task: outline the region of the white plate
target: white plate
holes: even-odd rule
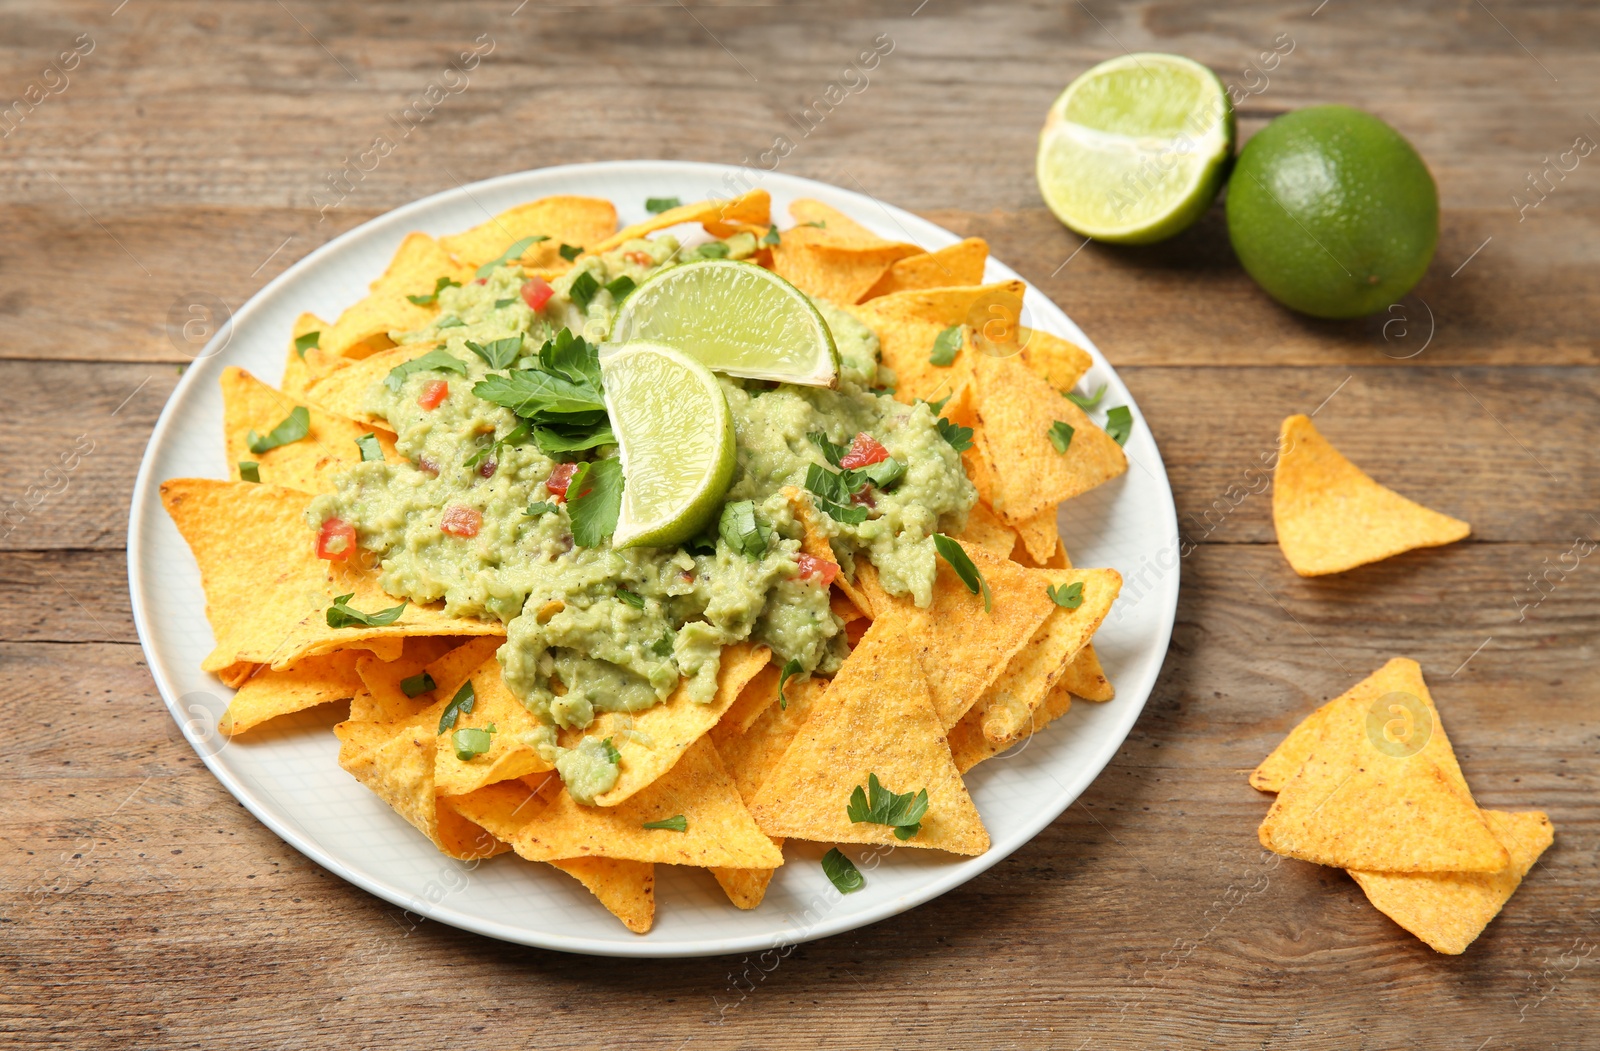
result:
[[[1095,354],[1087,386],[1109,385],[1102,407],[1130,404],[1136,422],[1126,450],[1133,465],[1125,475],[1062,507],[1060,524],[1075,565],[1118,568],[1125,577],[1123,593],[1094,642],[1118,696],[1108,704],[1080,703],[1035,739],[978,767],[966,780],[994,843],[984,856],[968,859],[908,848],[867,864],[865,889],[844,897],[834,891],[817,863],[824,848],[792,842],[761,907],[748,912],[734,908],[706,872],[658,865],[656,923],[648,935],[630,934],[572,878],[508,854],[473,866],[448,859],[339,766],[329,709],[287,717],[237,741],[220,740],[214,729],[230,692],[198,667],[212,645],[196,564],[157,499],[158,483],[177,476],[225,477],[219,378],[224,365],[241,365],[270,383],[278,381],[293,320],[304,310],[330,320],[363,296],[407,232],[446,234],[468,229],[507,207],[552,194],[594,195],[614,200],[625,224],[643,219],[648,196],[676,196],[688,202],[742,192],[749,170],[707,164],[635,161],[574,165],[508,175],[417,200],[340,236],[292,266],[244,305],[184,376],[156,425],[132,494],[128,551],[133,614],[155,681],[170,710],[213,773],[241,803],[285,841],[334,873],[414,914],[507,941],[573,952],[619,956],[697,956],[759,950],[848,931],[910,909],[971,879],[1007,857],[1063,812],[1103,769],[1128,734],[1154,685],[1168,645],[1178,594],[1178,546],[1174,504],[1159,452],[1127,390],[1087,337],[1036,289],[1026,297],[1032,327],[1064,336]],[[936,249],[956,242],[953,233],[862,194],[787,175],[760,173],[782,224],[795,198],[820,199],[884,236]],[[1013,279],[1019,275],[991,258],[986,279]]]

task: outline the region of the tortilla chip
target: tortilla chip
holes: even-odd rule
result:
[[[305,403],[305,391],[311,382],[346,364],[348,359],[329,356],[316,345],[302,349],[296,347],[296,339],[314,332],[318,334],[329,327],[328,323],[310,313],[302,313],[295,321],[288,347],[284,371],[280,388],[285,396],[299,404]]]
[[[218,729],[226,735],[236,735],[278,716],[307,709],[325,703],[351,698],[362,686],[355,670],[358,659],[364,656],[363,651],[348,650],[315,657],[307,657],[280,671],[255,666],[258,671],[243,682],[219,722]]]
[[[1064,688],[1081,699],[1096,702],[1111,701],[1115,695],[1114,688],[1105,674],[1092,643],[1086,643],[1082,650],[1069,663],[1057,685],[1057,689]]]
[[[564,789],[548,807],[518,832],[512,846],[525,858],[542,861],[589,856],[702,867],[771,868],[782,865],[782,856],[752,820],[709,738],[692,743],[668,772],[620,804],[604,807],[580,805]],[[686,821],[686,831],[646,829],[643,825],[682,815]]]
[[[772,270],[811,296],[842,306],[858,303],[896,262],[912,256],[926,256],[926,251],[917,245],[887,240],[826,205],[808,199],[792,202],[790,212],[798,224],[783,232],[781,241],[771,249]]]
[[[840,621],[846,625],[868,616],[858,604],[842,591],[830,590],[830,610]]]
[[[785,236],[794,239],[828,244],[838,247],[877,247],[887,242],[870,230],[832,207],[814,199],[801,198],[791,202],[788,211],[796,226],[792,232],[786,232]]]
[[[1082,585],[1082,601],[1076,610],[1054,606],[1027,645],[1014,656],[973,709],[983,711],[983,732],[996,743],[1012,740],[1030,724],[1032,713],[1040,707],[1075,655],[1083,648],[1108,613],[1121,587],[1121,575],[1112,569],[1089,569],[1081,570],[1034,570],[1035,587]]]
[[[1023,740],[1030,737],[1071,709],[1072,696],[1063,683],[1059,682],[1051,690],[1040,707],[1033,712],[1028,725],[1022,733],[1005,741],[992,741],[982,731],[983,712],[975,707],[950,730],[948,738],[953,758],[958,769],[963,775],[974,766],[1007,750]]]
[[[595,244],[588,246],[587,254],[596,255],[616,248],[627,242],[682,223],[698,222],[709,227],[720,222],[757,225],[764,229],[770,226],[770,194],[764,190],[754,190],[741,196],[729,199],[714,199],[683,205],[658,214],[649,219],[626,228]]]
[[[388,640],[398,657],[405,636],[484,635],[503,633],[500,624],[445,616],[440,610],[410,604],[392,625],[333,628],[326,624],[326,611],[336,597],[352,592],[351,606],[366,613],[378,612],[400,602],[381,590],[373,573],[363,571],[358,562],[336,563],[316,558],[303,514],[308,499],[304,492],[263,484],[195,479],[172,479],[161,484],[162,502],[196,558],[207,600],[207,616],[217,642],[201,667],[212,672],[244,659],[285,669],[303,657]]]
[[[830,519],[817,510],[808,492],[797,487],[789,486],[783,489],[793,513],[802,526],[801,550],[818,559],[838,565],[830,540]],[[860,611],[870,613],[869,600],[841,570],[834,579],[833,586],[839,588]]]
[[[688,698],[686,681],[665,701],[639,713],[602,713],[580,734],[563,735],[563,744],[571,748],[580,736],[612,739],[620,754],[619,778],[613,788],[595,797],[599,807],[615,807],[668,772],[692,744],[713,727],[734,702],[743,689],[770,661],[771,653],[767,647],[742,643],[723,648],[718,676],[718,688],[711,702],[699,703]]]
[[[542,724],[503,683],[499,661],[492,654],[471,675],[475,698],[472,712],[458,712],[455,726],[438,735],[435,771],[435,790],[442,795],[464,795],[488,785],[552,769],[552,764],[541,757],[529,740]],[[486,729],[494,727],[488,751],[465,760],[458,757],[453,745],[453,735],[458,730],[470,728]],[[455,695],[436,692],[435,699],[450,699]]]
[[[1289,564],[1300,576],[1316,576],[1340,572],[1418,548],[1440,546],[1465,538],[1471,531],[1468,523],[1423,507],[1382,486],[1334,449],[1303,414],[1285,419],[1279,438],[1280,455],[1274,471],[1272,509],[1278,544]]]
[[[1031,562],[1038,566],[1043,567],[1058,554],[1061,544],[1057,522],[1057,507],[1051,506],[1031,517],[1016,524],[1017,534]]]
[[[975,305],[982,299],[1000,294],[1008,303],[1012,297],[1020,308],[1026,286],[1019,280],[991,284],[902,292],[882,296],[850,309],[853,314],[879,336],[881,362],[895,373],[897,399],[909,403],[919,399],[934,401],[961,390],[967,384],[975,358],[990,356],[976,352],[967,323]],[[947,327],[963,325],[963,343],[950,366],[936,366],[930,360],[935,340]]]
[[[602,242],[617,230],[616,208],[610,201],[598,198],[574,196],[551,196],[516,206],[463,233],[439,238],[439,247],[465,268],[475,272],[481,266],[501,258],[515,242],[532,235],[546,238],[529,246],[516,261],[525,267],[564,268],[567,264],[558,251],[563,244],[582,248]]]
[[[376,353],[359,361],[354,361],[311,381],[306,390],[307,400],[313,405],[368,426],[393,431],[393,427],[386,419],[371,412],[367,406],[368,395],[373,386],[382,381],[393,368],[428,352],[431,348],[424,345],[402,345]]]
[[[1019,540],[1019,535],[1008,526],[985,504],[980,501],[969,512],[965,529],[957,538],[965,545],[979,548],[998,558],[1009,558]]]
[[[1553,841],[1553,828],[1543,812],[1512,813],[1489,810],[1483,812],[1491,830],[1510,856],[1510,864],[1493,873],[1465,872],[1420,873],[1408,874],[1351,870],[1351,874],[1374,906],[1441,954],[1462,954],[1502,908],[1536,860]]]
[[[763,831],[772,836],[829,842],[868,843],[940,849],[968,855],[982,854],[990,846],[988,835],[958,773],[911,642],[915,629],[900,612],[879,616],[810,711],[810,716],[757,793],[750,810]],[[887,789],[897,792],[928,791],[928,807],[919,832],[903,842],[888,825],[850,821],[847,811],[852,792],[875,774]]]
[[[1014,360],[979,354],[974,356],[971,405],[974,421],[974,447],[963,454],[964,463],[981,462],[982,470],[972,480],[1003,521],[1017,529],[1024,522],[1127,471],[1127,459],[1121,447],[1074,404],[1059,395],[1055,389]],[[1051,425],[1058,421],[1068,423],[1075,432],[1066,455],[1058,452],[1049,439]]]
[[[362,462],[356,439],[374,433],[386,460],[401,462],[389,433],[315,408],[309,408],[309,431],[306,437],[256,454],[247,445],[249,432],[265,435],[284,421],[297,406],[296,402],[239,368],[231,366],[224,369],[221,381],[224,405],[225,452],[231,477],[238,478],[240,461],[257,462],[260,481],[310,493],[331,492],[334,477]]]
[[[460,265],[449,256],[433,238],[421,233],[411,233],[404,239],[385,273],[372,283],[370,295],[345,310],[333,325],[323,330],[319,342],[322,351],[331,357],[363,358],[392,344],[390,333],[406,332],[424,327],[432,322],[440,311],[436,304],[418,305],[407,300],[408,295],[427,295],[435,293],[437,278],[447,277],[461,284],[472,279],[474,268]]]
[[[576,879],[596,897],[604,907],[635,933],[644,934],[652,928],[655,908],[654,887],[655,880],[654,865],[650,863],[599,857],[583,857],[551,861],[551,865]]]
[[[374,657],[363,657],[356,662],[356,671],[365,688],[365,693],[352,702],[350,719],[358,721],[399,722],[412,718],[435,703],[435,693],[429,690],[409,697],[401,686],[404,681],[426,672],[431,664],[455,647],[460,639],[415,637],[404,640],[403,656],[393,661],[381,661]],[[490,636],[487,641],[498,642],[497,637]],[[474,645],[479,639],[465,644]]]
[[[915,255],[896,261],[861,298],[861,302],[896,292],[977,284],[982,283],[989,247],[983,238],[972,237],[934,252]]]
[[[766,708],[778,699],[781,670],[777,664],[768,662],[744,687],[736,700],[713,728],[713,732],[720,730],[742,733],[765,712]]]
[[[1027,368],[1042,378],[1053,388],[1060,392],[1070,391],[1093,365],[1093,358],[1087,351],[1052,333],[1020,327],[1018,337],[1021,348],[1020,360]]]

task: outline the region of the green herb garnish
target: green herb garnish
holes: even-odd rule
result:
[[[517,296],[495,300],[493,304],[494,309],[502,309],[515,304],[518,300]]]
[[[247,446],[252,453],[260,454],[281,446],[304,439],[309,433],[309,412],[305,407],[296,406],[289,415],[265,436],[258,435],[252,428],[247,435]]]
[[[1107,389],[1107,385],[1103,382],[1092,396],[1078,394],[1073,391],[1062,392],[1064,397],[1080,408],[1086,411],[1093,409],[1100,403]]]
[[[625,604],[636,609],[644,609],[646,602],[643,596],[625,588],[618,587],[615,592],[616,597]]]
[[[1070,610],[1076,610],[1082,605],[1083,597],[1083,582],[1078,582],[1056,586],[1047,585],[1047,594],[1056,605]]]
[[[760,243],[769,246],[777,245],[781,243],[781,236],[777,227],[773,224],[761,239]]]
[[[1058,453],[1063,454],[1067,453],[1076,430],[1071,425],[1062,421],[1054,421],[1047,432],[1050,441]]]
[[[961,348],[963,341],[961,325],[954,325],[943,330],[936,336],[929,359],[930,363],[936,366],[947,367],[952,365],[957,351]]]
[[[941,436],[949,444],[958,452],[963,452],[973,447],[973,428],[958,425],[943,417],[938,417],[935,422]]]
[[[301,335],[295,338],[294,347],[299,358],[303,360],[308,349],[315,348],[320,348],[320,331],[313,331]]]
[[[562,452],[574,452],[616,442],[606,413],[597,350],[565,328],[542,346],[536,357],[536,367],[487,376],[473,387],[474,395],[509,409],[531,424],[533,439],[547,455]]]
[[[523,346],[523,335],[519,333],[511,337],[494,340],[484,346],[470,340],[464,341],[465,346],[488,364],[491,370],[499,371],[509,368],[521,354]]]
[[[645,208],[650,214],[654,215],[680,207],[682,203],[678,197],[648,197],[645,203]]]
[[[475,274],[475,278],[484,278],[490,275],[495,268],[521,258],[528,248],[536,243],[548,240],[548,236],[542,235],[531,235],[513,242],[500,257],[479,267]]]
[[[612,765],[620,765],[621,754],[614,744],[612,738],[608,737],[601,742],[602,746],[605,750],[607,759]]]
[[[354,598],[354,593],[349,593],[335,598],[333,604],[327,609],[325,617],[328,626],[336,628],[356,626],[387,626],[398,620],[408,604],[404,602],[396,606],[370,614],[364,613],[348,605],[350,599]]]
[[[603,286],[611,295],[614,301],[619,301],[635,288],[636,284],[632,278],[624,274],[617,277]]]
[[[563,243],[558,250],[561,257],[569,262],[574,260],[583,252],[583,248],[579,246],[575,246]]]
[[[554,512],[558,510],[558,505],[552,502],[544,501],[532,503],[524,510],[523,515],[529,517],[535,517]]]
[[[355,443],[359,448],[361,462],[383,461],[384,457],[380,444],[373,432],[355,438]]]
[[[582,464],[573,476],[568,488],[567,505],[574,541],[579,547],[597,547],[613,534],[617,524],[624,485],[621,460],[614,458]]]
[[[598,293],[601,287],[595,277],[587,271],[583,271],[573,280],[568,291],[569,297],[580,310],[586,310],[589,304]]]
[[[727,503],[724,507],[718,520],[718,533],[731,550],[743,554],[752,561],[759,560],[767,552],[772,532],[771,526],[759,519],[755,514],[753,501],[746,500]]]
[[[663,634],[662,638],[651,645],[651,653],[661,657],[672,657],[674,653],[674,634],[669,630]]]
[[[432,305],[436,303],[439,294],[445,287],[460,287],[459,283],[446,276],[440,276],[436,281],[433,293],[422,295],[407,295],[406,298],[415,305]]]
[[[418,372],[429,371],[447,371],[466,376],[467,368],[464,362],[440,348],[435,348],[427,353],[403,363],[390,370],[383,381],[386,388],[393,392],[398,393],[408,377]]]
[[[819,449],[830,464],[836,468],[840,468],[841,459],[848,451],[849,446],[832,443],[822,432],[809,432],[806,437]]]
[[[780,709],[786,709],[787,701],[785,690],[787,681],[794,676],[803,673],[803,667],[797,658],[791,658],[784,666],[780,675],[780,684],[778,693]]]
[[[656,821],[646,822],[641,826],[645,829],[656,830],[669,830],[682,833],[687,832],[687,824],[686,817],[680,814],[669,818]]]
[[[806,487],[813,495],[813,502],[817,508],[841,523],[856,525],[864,523],[869,515],[865,506],[851,504],[848,499],[853,491],[844,472],[835,473],[812,463],[808,468]]]
[[[1106,433],[1120,446],[1125,444],[1131,433],[1133,422],[1131,410],[1128,406],[1118,406],[1107,409],[1107,418],[1105,426]]]
[[[470,679],[463,683],[441,714],[438,733],[442,734],[455,727],[458,717],[462,713],[471,714],[475,704],[475,692]]]
[[[932,534],[936,551],[954,569],[958,576],[971,593],[982,595],[986,612],[992,611],[992,595],[989,587],[974,563],[957,541],[943,534]]]
[[[438,330],[448,329],[458,327],[464,327],[466,323],[458,317],[452,315],[443,318],[435,323],[434,328]]]
[[[707,259],[717,259],[729,257],[729,246],[724,241],[712,241],[697,246],[690,254],[690,258]]]
[[[452,736],[452,743],[457,759],[466,762],[488,751],[492,745],[492,735],[497,732],[493,723],[486,728],[464,728],[456,730]]]
[[[260,483],[259,466],[258,462],[252,461],[239,461],[237,465],[240,475],[241,481]]]
[[[408,697],[416,697],[422,693],[431,691],[438,685],[428,672],[424,671],[416,675],[401,679],[400,686],[402,692]]]
[[[928,795],[926,789],[913,793],[897,794],[883,787],[875,773],[871,773],[865,792],[859,785],[854,789],[847,807],[847,816],[854,823],[874,823],[893,827],[895,838],[905,841],[916,835],[928,808]]]
[[[865,884],[864,878],[853,862],[837,848],[831,848],[823,857],[821,862],[824,873],[830,881],[841,893],[846,894],[860,890]]]

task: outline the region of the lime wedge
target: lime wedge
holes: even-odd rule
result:
[[[804,293],[770,271],[753,264],[730,260],[704,260],[669,268],[648,279],[624,299],[614,325],[612,339],[620,343],[644,341],[679,349],[713,370],[735,376],[829,388],[837,384],[839,358],[831,332],[821,314]]]
[[[706,367],[678,350],[658,345],[637,342],[609,347],[600,358],[607,410],[618,441],[625,485],[612,546],[619,549],[636,546],[664,547],[680,543],[699,533],[718,511],[735,472],[735,435],[731,413],[718,381]]]
[[[1208,208],[1221,185],[1224,167],[1234,144],[1234,114],[1222,82],[1207,67],[1181,56],[1141,52],[1100,63],[1076,79],[1055,101],[1040,136],[1035,176],[1046,204],[1063,223],[1083,236],[1110,242],[1140,244],[1162,240],[1186,229]]]

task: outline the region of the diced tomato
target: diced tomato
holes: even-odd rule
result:
[[[839,466],[843,469],[856,469],[884,461],[890,457],[885,447],[865,432],[860,432],[853,440],[845,455],[841,457]]]
[[[477,473],[484,478],[489,478],[493,476],[497,469],[497,462],[493,460],[485,460],[479,465]]]
[[[426,455],[419,456],[417,466],[420,471],[433,477],[437,477],[439,473],[439,465]]]
[[[488,282],[486,278],[477,278],[473,283],[480,286],[484,285]]]
[[[524,282],[521,288],[521,296],[531,310],[539,311],[554,294],[554,289],[549,283],[538,277],[533,277]]]
[[[864,506],[875,509],[876,505],[871,493],[870,487],[864,487],[852,494],[850,499],[853,504]]]
[[[563,463],[556,466],[545,483],[547,490],[559,499],[565,500],[571,480],[578,468],[578,464]]]
[[[339,562],[346,561],[356,546],[356,532],[353,525],[335,517],[324,520],[320,528],[316,541],[315,552],[318,558]]]
[[[460,537],[469,538],[477,536],[482,524],[482,514],[474,509],[460,505],[450,505],[441,518],[441,531]]]
[[[417,404],[424,409],[430,411],[438,407],[449,395],[449,386],[447,381],[441,380],[430,380],[424,384],[421,394],[417,400]]]
[[[805,553],[801,553],[796,556],[799,569],[799,576],[803,579],[816,578],[823,587],[829,587],[838,574],[840,567],[834,562]]]
[[[633,251],[624,254],[624,259],[636,265],[648,267],[654,265],[654,260],[652,256],[645,252],[641,251]]]

